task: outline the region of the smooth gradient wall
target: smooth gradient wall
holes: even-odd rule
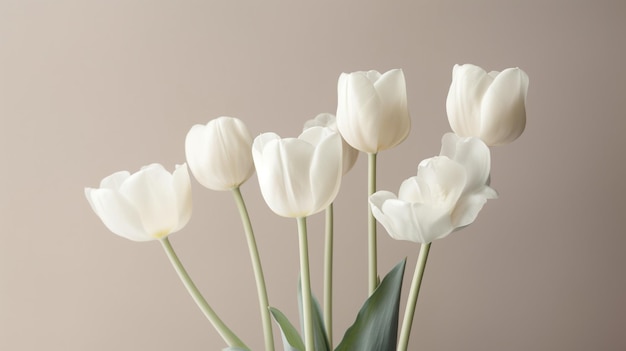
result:
[[[473,63],[492,71],[517,66],[530,75],[526,132],[514,143],[492,149],[492,184],[501,198],[489,201],[474,224],[433,244],[416,311],[410,350],[563,350],[625,350],[626,301],[625,160],[626,3],[622,1],[450,1],[69,1],[0,1],[0,350],[117,351],[144,350],[221,350],[225,345],[185,291],[158,242],[134,243],[110,233],[90,209],[82,189],[97,186],[102,178],[118,170],[134,171],[156,161],[170,169],[184,161],[184,138],[191,126],[224,115],[243,119],[253,135],[273,130],[283,136],[297,136],[306,120],[336,109],[336,82],[341,71],[404,69],[413,126],[407,141],[379,155],[378,188],[396,192],[402,180],[414,175],[419,161],[439,153],[441,136],[450,130],[444,108],[454,63]],[[262,334],[254,282],[243,231],[231,194],[207,190],[193,180],[193,216],[186,228],[169,239],[215,311],[255,350],[263,350]],[[366,157],[346,176],[336,202],[335,291],[335,345],[352,322],[367,294],[366,213]],[[242,187],[255,229],[266,276],[270,302],[297,322],[296,286],[298,274],[296,221],[278,217],[263,203],[255,175]],[[379,270],[383,275],[405,256],[408,260],[402,298],[404,302],[420,246],[392,240],[379,226]],[[322,299],[323,215],[308,220],[313,291]]]

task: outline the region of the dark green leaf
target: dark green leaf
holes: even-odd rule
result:
[[[335,351],[396,351],[399,310],[399,306],[402,283],[406,259],[394,267],[383,280],[374,292],[367,300],[359,312],[355,322],[346,332],[343,339]]]

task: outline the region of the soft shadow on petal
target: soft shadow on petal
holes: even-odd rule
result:
[[[120,189],[120,193],[136,208],[142,218],[142,222],[147,233],[161,236],[165,232],[170,233],[177,225],[179,220],[177,207],[177,200],[172,187],[172,175],[168,172],[159,164],[154,164],[143,167],[140,171],[133,174],[126,180]]]
[[[114,190],[118,190],[122,184],[131,174],[127,171],[120,171],[104,178],[100,183],[100,188],[105,188]]]
[[[314,146],[305,141],[293,138],[281,139],[275,134],[266,132],[255,139],[253,146],[254,161],[257,169],[257,174],[262,194],[269,207],[276,213],[285,217],[300,217],[306,214],[306,209],[311,209],[314,203],[309,191],[309,169]]]
[[[473,191],[485,185],[489,177],[490,171],[490,151],[488,146],[480,139],[471,137],[467,138],[462,138],[457,136],[452,133],[446,133],[442,139],[442,147],[441,154],[446,156],[458,163],[465,168],[467,176],[467,183],[464,192]]]
[[[172,175],[172,185],[176,198],[178,213],[179,216],[178,220],[178,224],[172,231],[172,233],[182,229],[188,222],[192,213],[192,200],[190,179],[186,163],[182,165],[178,166]]]
[[[416,203],[418,204],[412,204],[412,214],[415,216],[413,220],[417,228],[416,234],[417,238],[416,242],[423,243],[428,243],[446,236],[454,230],[451,219],[451,212],[453,208],[441,206],[435,206]]]
[[[381,125],[382,104],[377,92],[372,83],[367,77],[359,74],[351,74],[349,77],[349,94],[347,100],[349,107],[350,114],[347,128],[351,130],[346,133],[349,135],[344,135],[344,139],[352,146],[361,151],[370,153],[374,153],[378,151],[379,137]],[[344,129],[339,128],[343,135]]]
[[[496,191],[489,187],[485,186],[481,191],[464,196],[459,200],[455,209],[452,215],[452,222],[454,227],[461,227],[466,226],[474,222],[482,208],[488,199],[492,199],[497,197]]]
[[[135,241],[147,241],[153,239],[145,231],[139,214],[132,204],[127,201],[124,197],[115,191],[110,189],[99,189],[85,188],[85,194],[94,211],[110,231],[122,237]]]
[[[469,64],[463,65],[455,65],[453,69],[453,79],[448,94],[446,102],[446,108],[449,121],[451,127],[455,133],[461,136],[478,136],[480,132],[481,118],[481,104],[484,95],[493,80],[483,69],[477,66]]]
[[[416,229],[412,217],[410,203],[397,199],[394,193],[386,191],[379,191],[370,196],[369,200],[373,215],[383,226],[391,237],[397,240],[401,240],[416,241],[415,233]]]
[[[334,200],[340,188],[343,171],[342,152],[342,140],[339,133],[333,132],[326,128],[324,132],[325,136],[315,149],[309,166],[310,172],[310,183],[311,195],[315,200],[315,204],[313,210],[308,215],[316,213],[328,207]]]
[[[423,202],[424,200],[417,180],[417,176],[414,176],[407,179],[402,182],[398,192],[398,198],[404,201],[411,202]]]
[[[528,77],[525,72],[518,68],[510,68],[501,72],[493,82],[483,98],[482,111],[482,120],[481,135],[483,140],[490,146],[510,143],[516,139],[523,133],[526,123],[526,114],[525,103],[529,81]]]

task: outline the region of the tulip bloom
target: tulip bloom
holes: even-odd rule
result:
[[[248,179],[254,172],[251,149],[252,139],[245,124],[240,119],[229,117],[220,117],[210,121],[207,125],[195,125],[189,130],[185,142],[185,151],[188,165],[192,173],[199,183],[210,189],[220,191],[229,190],[238,187]]]
[[[458,135],[464,137],[474,136],[483,140],[487,145],[492,146],[510,143],[516,139],[523,133],[526,123],[526,113],[525,104],[529,81],[527,74],[519,68],[508,68],[501,72],[493,71],[489,73],[477,66],[467,64],[465,65],[455,65],[453,69],[453,77],[446,103],[448,118],[452,130]]]
[[[394,69],[382,74],[376,71],[343,73],[339,76],[338,88],[337,127],[346,142],[355,148],[366,153],[374,154],[379,151],[391,148],[405,140],[408,135],[411,123],[407,105],[406,86],[403,71],[399,69]]]
[[[304,126],[304,130],[317,126],[330,128],[333,131],[338,132],[337,126],[336,119],[335,115],[328,113],[322,113],[317,115],[314,119],[307,121]],[[347,174],[354,165],[358,159],[359,151],[351,146],[342,138],[342,147],[343,169],[343,175]]]
[[[117,172],[103,179],[100,184],[100,188],[85,188],[85,194],[93,210],[109,230],[118,235],[134,241],[143,241],[163,239],[170,234],[182,229],[190,219],[192,206],[190,180],[186,165],[178,166],[174,172],[170,173],[159,164],[152,164],[142,168],[132,175],[126,171]]]
[[[417,175],[406,180],[401,185],[398,196],[388,191],[379,191],[370,197],[370,206],[375,217],[385,228],[391,237],[398,240],[406,240],[424,244],[444,237],[452,232],[473,222],[487,200],[498,197],[496,191],[488,186],[490,170],[490,150],[479,138],[461,138],[451,132],[443,136],[441,155],[422,161],[418,167]]]
[[[278,215],[293,218],[299,218],[314,214],[323,210],[331,204],[338,192],[342,176],[342,167],[341,136],[327,128],[315,127],[306,130],[297,138],[289,138],[281,139],[276,133],[265,133],[260,135],[254,140],[252,150],[254,163],[256,167],[261,192],[268,206]]]

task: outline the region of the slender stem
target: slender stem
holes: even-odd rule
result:
[[[300,263],[301,275],[302,293],[303,313],[304,331],[306,351],[315,351],[315,348],[313,334],[312,311],[312,304],[310,278],[308,248],[306,217],[300,217],[296,219],[298,223],[299,241]]]
[[[173,266],[184,285],[198,306],[210,322],[226,343],[229,346],[242,348],[248,350],[249,348],[227,327],[210,306],[204,298],[186,271],[171,245],[167,237],[160,240],[165,251]]]
[[[332,313],[333,265],[333,239],[334,221],[333,217],[334,215],[333,204],[331,203],[325,212],[326,214],[325,240],[324,275],[325,284],[324,285],[324,318],[325,326],[331,350],[333,349],[332,322]]]
[[[268,298],[264,276],[260,258],[252,226],[244,200],[239,187],[232,190],[239,211],[244,228],[248,245],[249,252],[255,277],[261,316],[263,327],[265,342],[265,351],[274,351],[274,345],[271,316],[270,315]]]
[[[377,262],[377,241],[376,222],[368,203],[368,242],[369,264],[369,294],[371,295],[378,285]],[[370,153],[368,156],[368,197],[376,191],[376,153]]]
[[[407,350],[414,314],[417,300],[429,252],[431,243],[421,245],[418,261],[417,261],[414,275],[409,294],[405,311],[404,318],[400,335],[397,351],[405,351]]]

